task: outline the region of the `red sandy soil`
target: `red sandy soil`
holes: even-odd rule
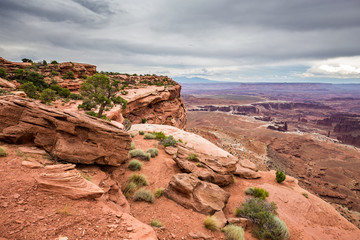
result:
[[[266,170],[270,166],[273,168],[281,168],[289,174],[298,178],[301,186],[318,195],[327,201],[336,204],[340,204],[356,211],[360,203],[357,188],[357,184],[360,180],[359,169],[360,150],[358,148],[337,143],[323,136],[316,134],[283,133],[267,129],[265,122],[253,120],[251,117],[235,116],[223,113],[189,112],[188,117],[187,129],[203,136],[234,155],[240,158],[245,158],[257,164],[262,170]],[[360,214],[342,208],[342,212],[346,215],[348,220],[355,224],[356,226],[360,226]],[[214,136],[209,138],[211,134]]]

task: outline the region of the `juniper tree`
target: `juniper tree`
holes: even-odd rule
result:
[[[110,80],[106,75],[97,73],[87,79],[82,85],[80,89],[80,94],[84,97],[83,104],[79,105],[79,108],[83,108],[87,110],[91,110],[91,108],[95,108],[99,106],[99,110],[96,117],[100,118],[105,108],[111,108],[115,105],[119,104],[122,105],[122,109],[125,109],[127,105],[127,101],[121,97],[116,95],[119,90],[119,80]]]

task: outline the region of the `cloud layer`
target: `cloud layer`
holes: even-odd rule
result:
[[[359,66],[360,46],[358,42],[360,35],[360,0],[320,0],[288,1],[274,0],[270,1],[256,0],[211,0],[183,1],[151,0],[147,1],[131,0],[118,1],[114,0],[54,0],[50,1],[30,0],[1,0],[0,5],[0,56],[12,60],[19,60],[24,57],[39,60],[45,59],[49,60],[86,62],[96,64],[100,70],[110,71],[166,74],[172,76],[204,77],[216,80],[245,81],[321,81],[331,81],[336,78],[359,79]]]

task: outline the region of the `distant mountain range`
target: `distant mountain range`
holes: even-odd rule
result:
[[[215,83],[225,83],[220,81],[215,81],[203,78],[195,77],[191,78],[185,77],[173,77],[173,81],[174,80],[180,84],[189,84],[200,83],[205,84],[210,83],[208,84]]]

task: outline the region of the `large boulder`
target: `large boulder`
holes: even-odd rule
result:
[[[207,182],[199,180],[198,178],[190,174],[180,173],[173,176],[170,181],[168,186],[165,191],[165,196],[166,196],[185,208],[191,208],[198,212],[205,214],[213,214],[218,211],[222,211],[226,204],[230,196],[230,194],[225,191],[217,185]]]
[[[24,143],[33,142],[39,147],[41,147],[56,158],[69,162],[87,164],[96,164],[118,166],[129,158],[127,153],[130,149],[131,139],[130,135],[121,129],[120,126],[104,120],[100,120],[83,114],[67,111],[61,111],[35,102],[30,100],[13,97],[4,97],[0,99],[0,140],[15,143]]]
[[[173,158],[182,171],[192,174],[202,180],[214,183],[220,186],[225,186],[230,184],[233,182],[233,178],[232,173],[234,173],[236,169],[236,164],[239,160],[230,155],[228,157],[224,157],[214,156],[206,154],[195,152],[195,150],[186,146],[182,144],[178,144],[178,150],[176,156]],[[194,157],[196,153],[196,159],[188,159],[192,154]]]

